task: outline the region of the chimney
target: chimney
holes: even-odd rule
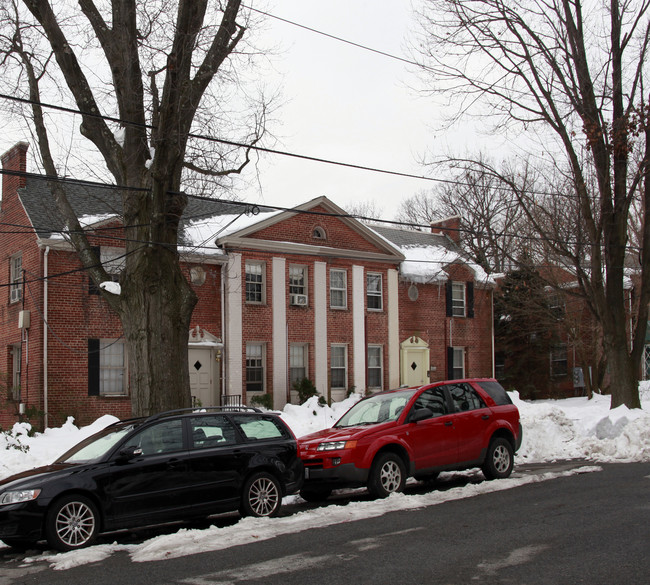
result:
[[[8,171],[13,171],[26,172],[27,168],[27,151],[29,147],[29,143],[25,142],[19,142],[1,156],[2,166],[3,170]],[[2,185],[2,200],[7,201],[10,193],[14,193],[20,188],[24,187],[26,183],[26,177],[10,174],[3,174]]]
[[[456,243],[459,244],[461,240],[461,234],[460,230],[461,220],[460,216],[453,216],[440,220],[431,222],[431,232],[437,234],[443,234],[447,236]]]

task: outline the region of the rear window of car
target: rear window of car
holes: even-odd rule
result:
[[[244,415],[232,415],[233,420],[247,440],[265,440],[285,438],[289,438],[289,433],[281,422],[273,418],[266,418]]]
[[[482,381],[477,384],[495,401],[496,405],[504,405],[513,404],[509,396],[501,384],[496,381]]]

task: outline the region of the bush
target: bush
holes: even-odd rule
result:
[[[298,398],[299,404],[304,404],[310,397],[318,395],[317,389],[311,380],[307,378],[304,378],[301,380],[293,383],[293,388],[298,394]],[[325,400],[321,395],[319,398],[319,403],[323,404]]]
[[[251,406],[258,406],[270,410],[273,408],[273,403],[271,394],[265,393],[266,394],[258,395],[254,396],[250,401]]]

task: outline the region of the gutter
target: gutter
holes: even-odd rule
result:
[[[43,397],[44,421],[44,429],[48,428],[49,417],[48,398],[48,258],[51,247],[47,246],[44,251],[43,280],[43,314],[44,318],[43,333]]]

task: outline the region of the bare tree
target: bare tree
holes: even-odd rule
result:
[[[511,268],[526,242],[521,239],[524,229],[523,213],[514,194],[509,186],[505,185],[491,174],[471,165],[463,165],[455,180],[442,183],[438,189],[432,192],[421,192],[401,202],[396,218],[398,221],[420,225],[453,216],[461,216],[461,229],[460,238],[464,249],[476,263],[483,267],[488,273],[499,273]]]
[[[363,201],[357,201],[346,205],[345,209],[349,215],[353,216],[364,223],[372,223],[373,220],[381,219],[382,209],[378,207],[376,201],[372,200],[367,200]]]
[[[540,236],[545,239],[548,251],[572,266],[587,303],[602,329],[604,348],[612,379],[612,408],[622,404],[639,408],[638,380],[645,339],[650,291],[650,222],[643,216],[637,316],[630,349],[624,275],[630,208],[635,193],[642,184],[646,214],[650,197],[649,183],[642,180],[648,171],[650,137],[644,83],[650,27],[648,16],[649,0],[587,2],[584,7],[580,0],[527,1],[479,0],[428,0],[420,16],[424,31],[418,48],[437,91],[453,92],[457,117],[472,111],[492,115],[500,130],[519,128],[521,143],[537,136],[537,160],[550,159],[567,180],[564,191],[555,195],[557,212],[567,203],[578,215],[579,237],[548,237],[549,219],[535,195],[519,191],[520,203]]]
[[[249,160],[247,148],[203,147],[193,135],[200,126],[231,140],[254,146],[264,130],[264,109],[251,112],[247,134],[224,136],[231,114],[247,105],[232,88],[240,82],[240,71],[250,56],[241,53],[247,28],[240,0],[153,0],[145,2],[130,0],[62,2],[54,5],[46,0],[15,0],[5,6],[4,27],[11,26],[3,62],[21,64],[14,78],[17,93],[27,91],[32,104],[33,124],[45,173],[56,178],[60,167],[49,139],[56,129],[48,124],[49,114],[41,107],[41,101],[73,101],[79,111],[85,155],[95,150],[121,192],[126,254],[119,296],[101,289],[102,296],[120,317],[128,350],[133,414],[138,415],[190,405],[187,342],[191,315],[197,298],[182,272],[177,249],[179,222],[188,201],[180,186],[190,176],[222,177],[242,170]],[[64,181],[51,181],[51,189],[70,230],[70,240],[95,284],[110,280],[98,260],[68,200]],[[120,120],[119,124],[108,120],[107,115]]]

